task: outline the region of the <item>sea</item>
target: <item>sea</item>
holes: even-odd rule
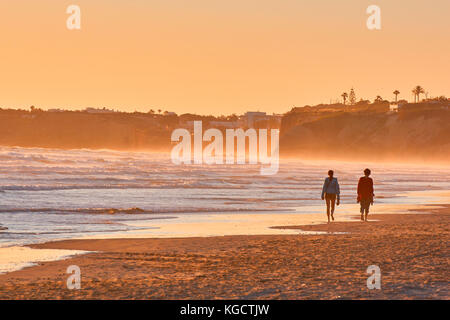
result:
[[[148,152],[129,152],[106,150],[69,150],[11,147],[0,147],[0,228],[0,263],[0,272],[16,270],[18,266],[8,260],[8,267],[2,268],[1,254],[7,254],[1,248],[21,248],[25,245],[65,239],[149,237],[179,237],[222,236],[238,234],[300,233],[296,230],[273,229],[273,226],[292,225],[303,223],[321,223],[326,221],[325,208],[321,196],[322,185],[329,169],[333,169],[341,188],[341,206],[336,209],[336,219],[351,219],[352,215],[357,215],[356,192],[357,182],[366,167],[371,168],[375,186],[375,199],[374,212],[405,212],[411,206],[447,203],[450,186],[450,165],[377,163],[373,162],[347,162],[332,160],[307,160],[297,159],[281,160],[278,174],[266,176],[260,174],[260,165],[239,164],[229,165],[173,165],[169,154]],[[30,261],[22,258],[20,266],[30,265]]]

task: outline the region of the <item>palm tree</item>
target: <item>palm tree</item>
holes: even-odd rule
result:
[[[382,102],[383,100],[383,98],[379,95],[377,95],[376,99],[373,101],[378,102]]]
[[[415,96],[414,95],[415,99],[415,102],[420,102],[420,94],[425,93],[424,87],[423,89],[420,85],[418,85],[414,88],[413,88],[412,92]],[[417,101],[416,99],[417,97]]]
[[[348,95],[345,91],[341,96],[343,99],[343,104],[345,105],[346,104],[346,100],[348,96]]]
[[[398,90],[396,90],[392,93],[395,95],[395,101],[397,104],[397,98],[400,93]]]

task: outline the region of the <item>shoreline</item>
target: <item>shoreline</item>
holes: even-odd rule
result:
[[[450,205],[435,204],[409,213],[369,215],[369,223],[350,221],[320,224],[277,227],[308,231],[321,231],[327,234],[275,235],[242,235],[215,237],[67,240],[30,245],[29,248],[97,251],[62,260],[40,263],[36,266],[0,275],[0,299],[305,299],[450,299],[448,276],[448,264],[450,257],[447,247],[449,242]],[[374,264],[379,265],[382,273],[382,290],[368,290],[366,286],[366,267]],[[73,291],[66,288],[66,268],[71,265],[79,265],[82,276],[82,289]]]
[[[70,249],[40,249],[39,245],[64,241],[78,240],[153,239],[182,239],[220,237],[229,236],[251,236],[266,235],[270,236],[285,235],[327,235],[331,233],[338,235],[348,233],[344,231],[327,231],[319,229],[312,229],[308,227],[326,225],[324,215],[322,206],[315,205],[299,207],[290,212],[258,212],[248,213],[244,212],[226,213],[211,213],[204,216],[196,214],[184,215],[181,222],[178,220],[182,217],[165,217],[140,220],[147,226],[136,231],[97,234],[80,237],[55,239],[0,247],[0,275],[20,270],[51,261],[65,260],[78,255],[93,252]],[[441,200],[433,202],[428,199],[427,204],[377,204],[375,214],[406,214],[423,211],[429,204],[441,204],[450,198],[450,191],[446,190],[437,194],[433,191],[424,193],[427,198],[431,196]],[[335,222],[359,222],[358,217],[354,213],[359,205],[351,204],[344,204],[339,207]],[[162,224],[149,226],[148,222],[157,220]],[[164,219],[175,218],[172,222]]]

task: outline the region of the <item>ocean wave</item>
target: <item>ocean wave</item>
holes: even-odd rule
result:
[[[43,213],[66,214],[74,213],[81,214],[104,215],[114,215],[121,214],[132,215],[155,214],[166,214],[197,213],[229,212],[262,212],[269,211],[267,212],[280,211],[280,209],[254,208],[186,208],[173,208],[143,209],[136,207],[130,208],[86,208],[68,209],[46,208],[22,208],[0,209],[0,213]]]
[[[162,185],[158,184],[150,185],[143,185],[133,184],[131,185],[86,185],[64,186],[0,186],[0,193],[4,193],[8,191],[46,191],[69,190],[81,190],[86,189],[93,190],[97,189],[101,190],[110,189],[175,189],[214,189],[218,190],[223,189],[247,189],[243,186],[217,186],[201,184],[189,185],[190,184],[182,185],[178,184]]]

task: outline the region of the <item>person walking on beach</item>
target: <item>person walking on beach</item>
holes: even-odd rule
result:
[[[374,192],[373,185],[373,181],[371,177],[370,179],[371,170],[367,168],[364,171],[364,177],[360,177],[357,190],[357,201],[360,205],[361,221],[367,221],[370,205],[373,205]]]
[[[333,177],[334,173],[333,169],[328,171],[328,176],[325,180],[323,186],[321,198],[326,201],[327,211],[328,223],[330,223],[330,214],[332,219],[334,222],[335,203],[338,207],[340,203],[340,191],[339,184],[337,178]]]

